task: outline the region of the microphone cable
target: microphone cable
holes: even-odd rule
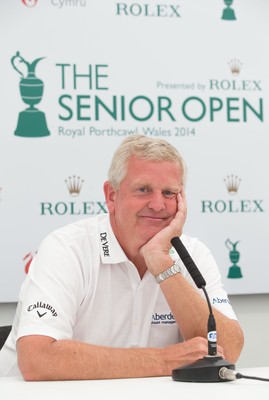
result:
[[[222,367],[219,371],[219,375],[221,379],[226,380],[232,381],[238,379],[244,379],[257,380],[262,381],[269,382],[269,378],[265,378],[254,376],[245,375],[234,370],[224,367]]]
[[[215,319],[212,308],[209,298],[208,294],[204,285],[201,285],[201,289],[203,290],[207,303],[209,310],[209,315],[207,328],[208,352],[208,356],[216,356],[217,352],[217,339],[216,324]]]

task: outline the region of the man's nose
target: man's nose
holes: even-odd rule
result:
[[[165,203],[164,198],[162,193],[152,193],[150,199],[148,203],[148,206],[151,210],[152,209],[157,212],[162,210],[165,209]]]

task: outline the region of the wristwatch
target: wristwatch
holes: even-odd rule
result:
[[[180,266],[175,263],[171,266],[171,267],[161,273],[156,275],[155,278],[155,279],[157,283],[161,283],[161,282],[174,275],[177,273],[181,273],[181,269]]]

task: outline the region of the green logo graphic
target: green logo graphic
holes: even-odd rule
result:
[[[229,7],[233,4],[233,0],[224,0],[224,2],[227,7],[223,10],[222,19],[225,20],[236,20],[236,18],[234,10]]]
[[[237,261],[238,262],[240,257],[240,253],[236,250],[236,247],[239,242],[240,241],[233,243],[229,240],[231,239],[227,239],[225,243],[226,247],[230,250],[229,254],[230,260],[231,261],[233,265],[229,268],[229,272],[227,277],[233,279],[240,278],[244,277],[243,276],[241,272],[241,268],[237,265]]]
[[[44,85],[42,80],[38,79],[35,75],[35,69],[38,62],[44,58],[44,57],[36,59],[31,63],[27,62],[18,51],[15,56],[12,57],[11,62],[14,69],[21,75],[20,85],[20,92],[22,100],[30,107],[19,113],[18,123],[15,132],[15,136],[28,137],[41,137],[51,135],[47,127],[46,118],[44,113],[36,108],[34,106],[42,100]],[[23,64],[28,68],[26,78],[23,73],[19,68],[19,64]]]

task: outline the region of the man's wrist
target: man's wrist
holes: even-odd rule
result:
[[[155,279],[157,283],[161,283],[161,282],[178,273],[181,273],[181,269],[179,265],[177,265],[174,261],[173,265],[164,271],[154,276]]]

